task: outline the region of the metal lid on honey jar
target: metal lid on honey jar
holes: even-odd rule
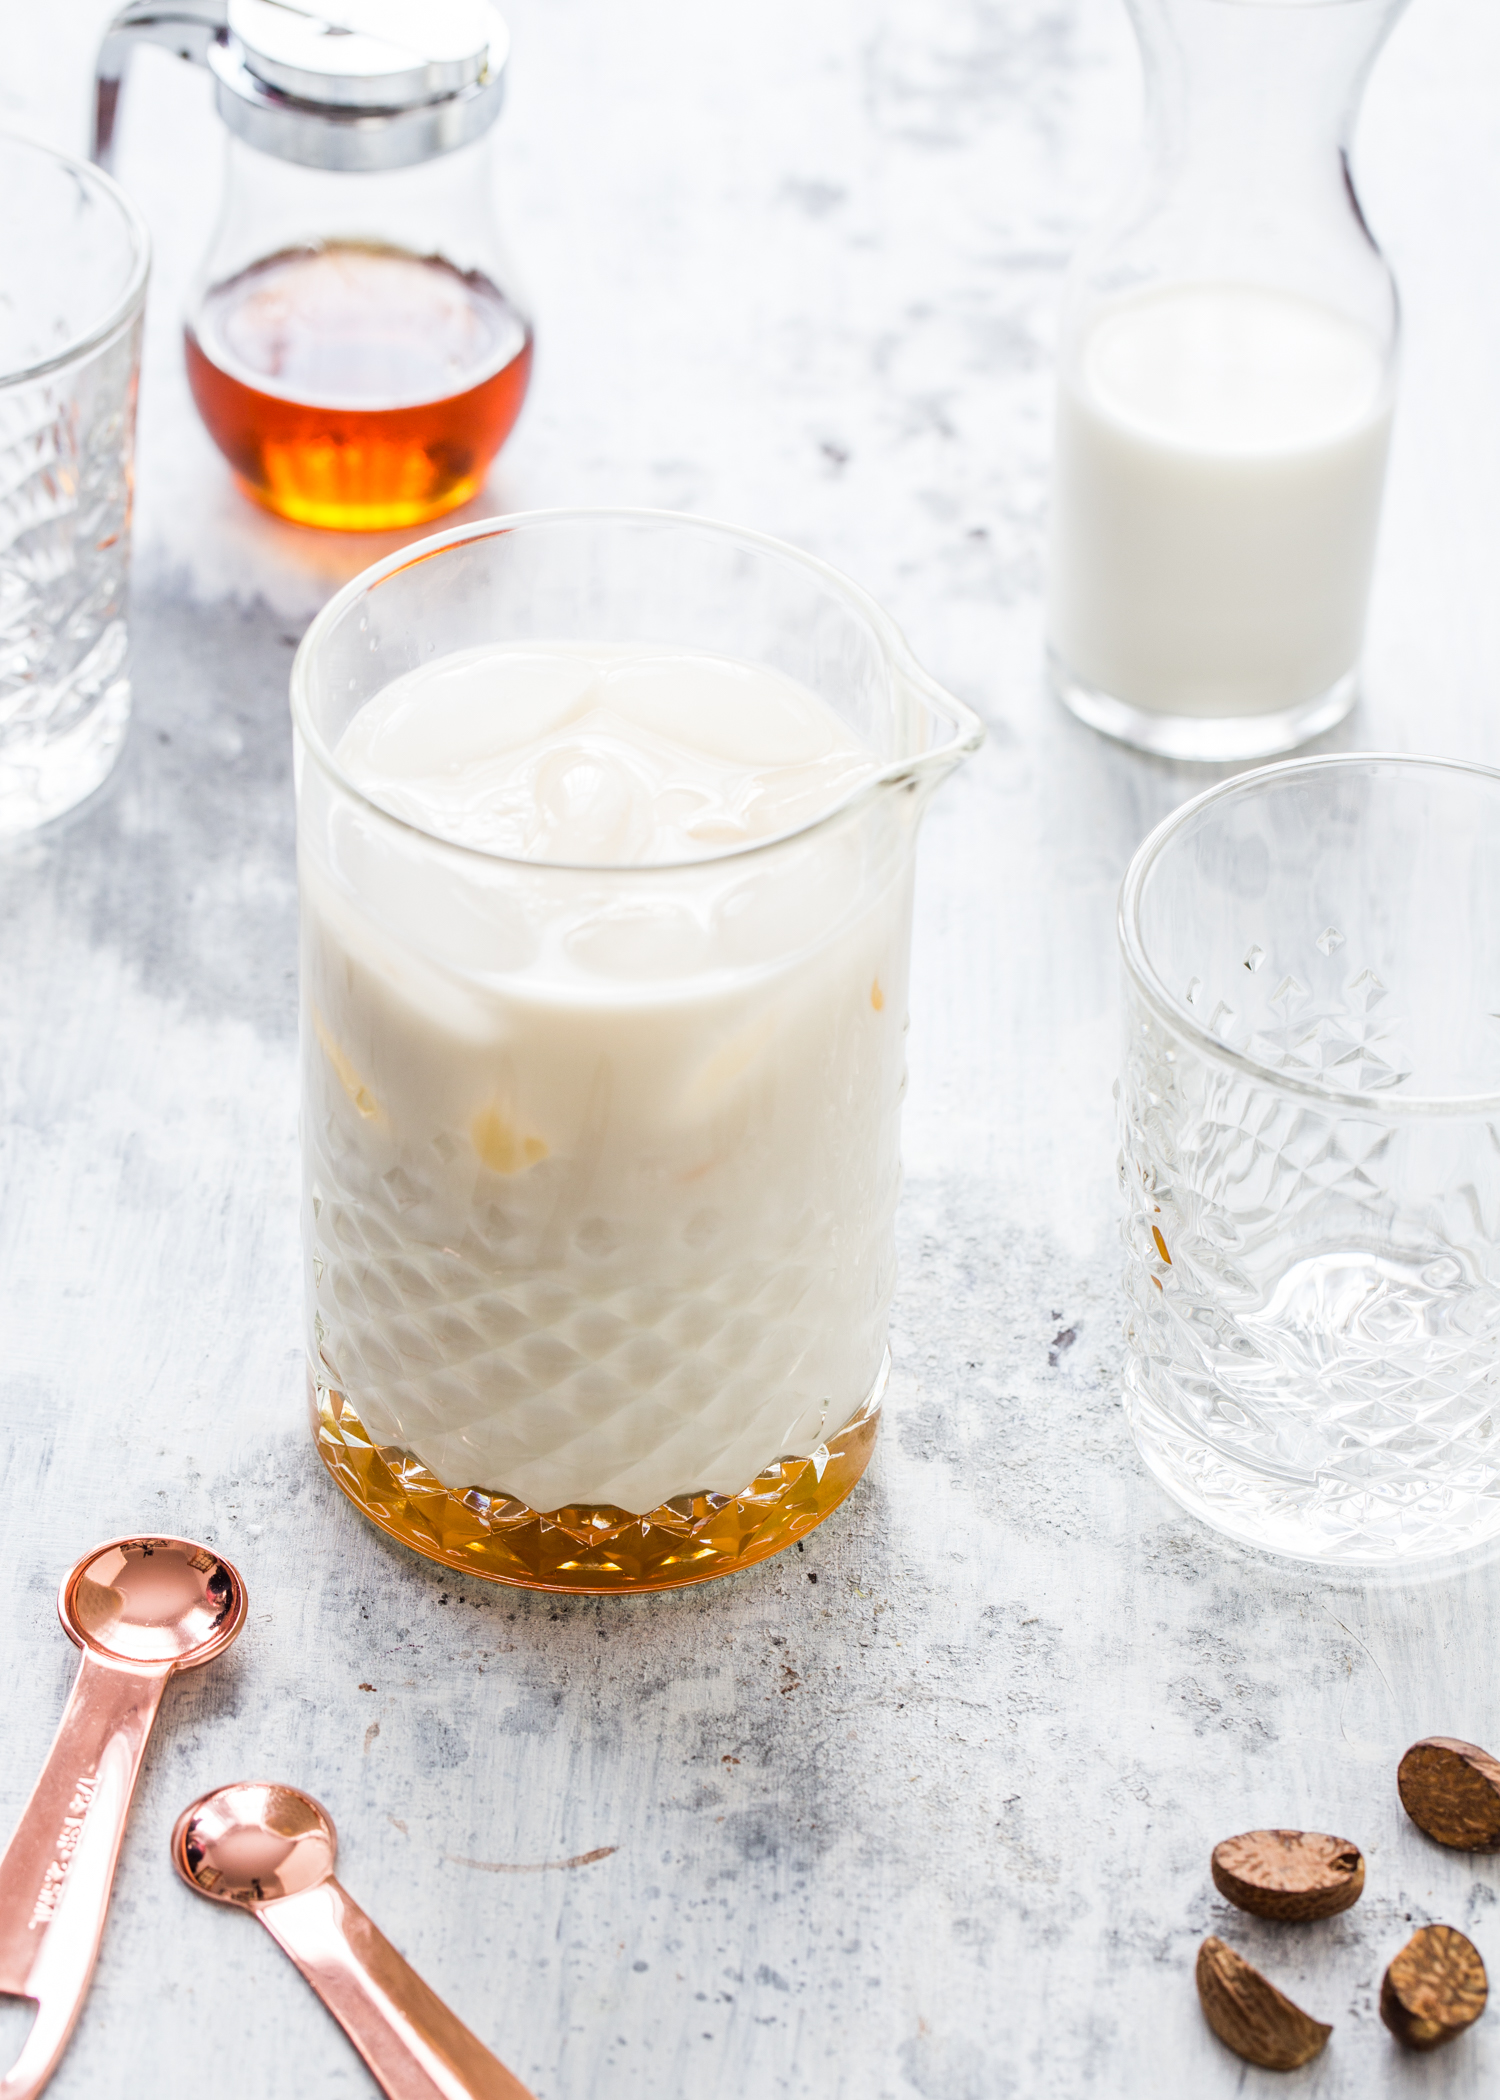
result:
[[[346,170],[391,168],[434,157],[479,136],[498,115],[508,43],[507,29],[485,0],[254,0],[227,0],[226,35],[209,47],[219,113],[235,133],[266,152],[307,165]]]
[[[220,116],[235,134],[263,152],[301,165],[349,172],[399,168],[436,157],[478,138],[499,115],[509,43],[507,28],[488,0],[133,0],[114,21],[100,52],[94,158],[109,165],[119,84],[132,45],[149,40],[210,68]]]

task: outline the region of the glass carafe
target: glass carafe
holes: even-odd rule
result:
[[[513,296],[493,209],[492,127],[500,108],[507,44],[505,27],[484,0],[339,0],[314,12],[276,0],[210,0],[168,10],[147,0],[119,16],[100,52],[94,157],[110,162],[123,66],[137,41],[155,41],[208,66],[228,135],[221,217],[191,294],[184,332],[188,379],[205,424],[248,494],[299,523],[345,529],[404,527],[436,517],[474,494],[519,413],[530,373],[532,328]]]
[[[1406,0],[1128,0],[1145,68],[1145,142],[1140,178],[1117,216],[1083,249],[1071,273],[1060,343],[1048,602],[1049,668],[1055,691],[1085,722],[1141,748],[1180,758],[1233,761],[1283,751],[1335,724],[1354,703],[1394,398],[1400,309],[1393,280],[1363,218],[1350,173],[1350,141],[1367,73]]]

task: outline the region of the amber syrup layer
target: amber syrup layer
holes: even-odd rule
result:
[[[436,260],[352,247],[270,258],[208,296],[196,327],[185,329],[186,374],[202,420],[249,495],[273,512],[299,523],[338,530],[382,530],[424,523],[474,495],[521,410],[532,366],[530,329],[494,286]],[[478,369],[482,376],[442,392],[443,380]]]
[[[374,1444],[339,1390],[318,1384],[309,1370],[309,1395],[313,1434],[320,1457],[336,1484],[371,1521],[417,1553],[481,1580],[552,1592],[612,1594],[674,1588],[713,1579],[760,1562],[805,1536],[849,1495],[866,1469],[877,1436],[885,1378],[846,1428],[809,1457],[776,1460],[737,1495],[686,1494],[640,1517],[610,1505],[584,1505],[542,1513],[500,1493],[448,1490],[408,1452]]]

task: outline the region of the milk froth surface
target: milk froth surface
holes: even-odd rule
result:
[[[567,864],[636,866],[691,861],[792,830],[822,815],[876,769],[871,754],[812,691],[768,668],[717,657],[641,648],[553,644],[527,649],[468,651],[399,679],[361,710],[340,741],[338,756],[348,775],[381,806],[440,836],[497,854]]]

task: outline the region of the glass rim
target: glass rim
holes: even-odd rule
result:
[[[1319,754],[1246,770],[1193,796],[1156,825],[1133,854],[1120,888],[1117,912],[1117,935],[1122,962],[1135,988],[1160,1017],[1212,1062],[1226,1065],[1271,1088],[1390,1120],[1400,1116],[1473,1116],[1500,1113],[1500,1089],[1480,1094],[1426,1095],[1398,1091],[1362,1092],[1334,1087],[1280,1069],[1222,1042],[1166,985],[1148,955],[1139,921],[1145,881],[1181,829],[1205,808],[1270,779],[1368,767],[1385,767],[1400,771],[1446,773],[1489,781],[1500,789],[1500,768],[1456,758],[1375,750]]]
[[[133,319],[144,300],[151,262],[151,238],[144,216],[120,185],[99,167],[12,132],[0,132],[0,150],[16,147],[63,168],[110,200],[120,215],[133,246],[132,267],[124,289],[100,320],[79,331],[63,348],[26,366],[0,370],[0,390],[27,383],[74,363],[98,349]]]
[[[500,514],[454,527],[414,542],[360,571],[327,602],[305,631],[290,669],[290,707],[296,736],[323,773],[344,794],[385,823],[480,866],[641,880],[731,864],[809,837],[864,806],[888,788],[949,769],[984,741],[982,718],[924,670],[898,626],[871,595],[840,570],[776,537],[690,513],[632,506],[573,506]],[[951,724],[953,735],[937,749],[890,761],[817,817],[783,832],[711,853],[659,862],[585,862],[525,858],[449,839],[388,809],[352,781],[313,718],[309,665],[324,639],[348,609],[393,575],[473,541],[503,537],[512,531],[580,523],[685,527],[768,554],[810,573],[871,624],[886,656],[934,714]]]

